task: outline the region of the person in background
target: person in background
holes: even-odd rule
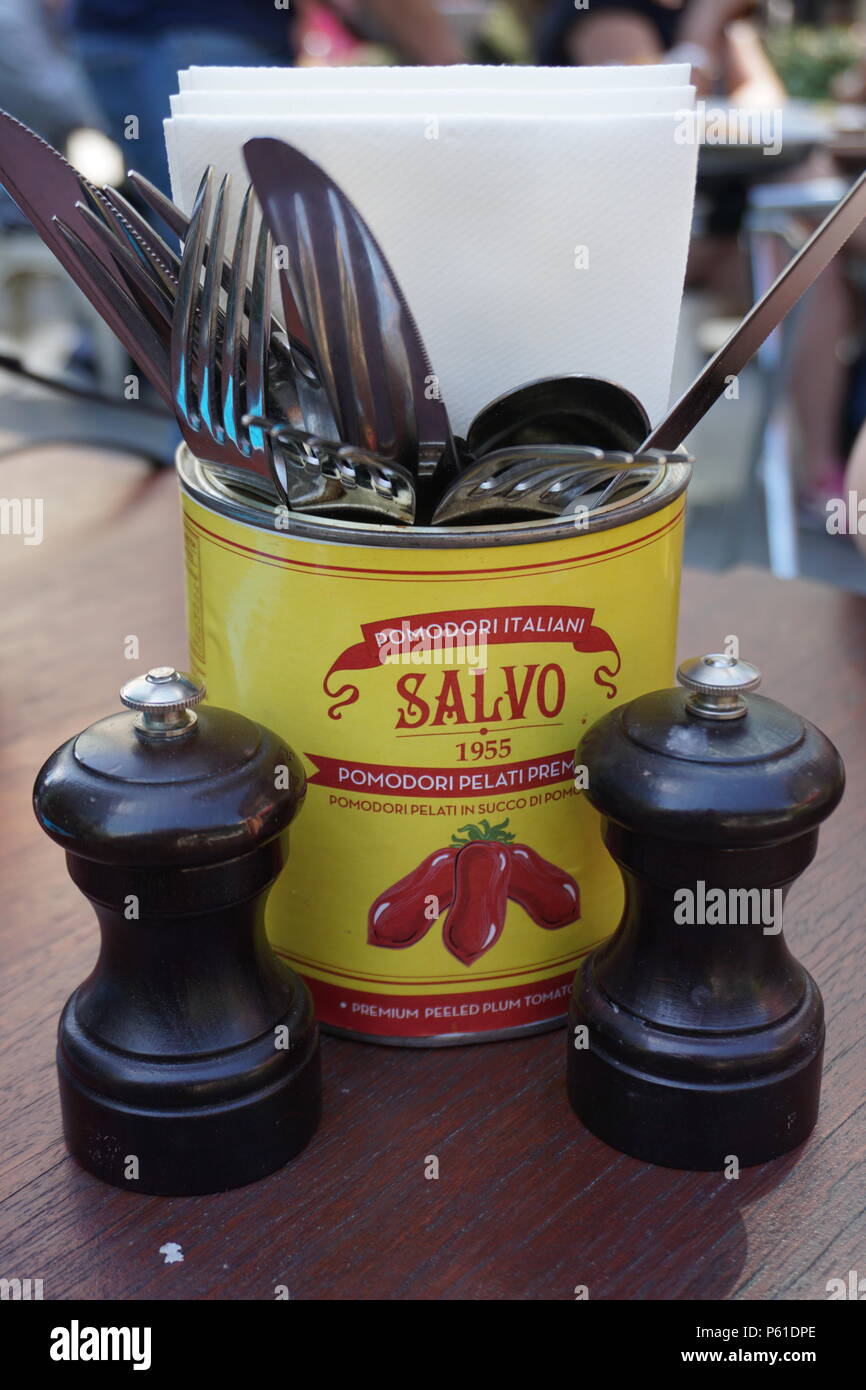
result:
[[[441,13],[437,0],[316,0],[352,28],[356,26],[363,31],[369,23],[380,32],[387,46],[397,51],[401,61],[415,65],[449,65],[467,61],[467,54],[454,36],[453,30]],[[300,8],[304,8],[306,0],[299,0]]]
[[[539,62],[555,65],[640,65],[664,63],[687,63],[700,100],[715,95],[738,107],[774,109],[785,103],[785,90],[764,52],[756,28],[745,19],[755,8],[757,0],[592,0],[588,9],[576,11],[573,0],[552,0],[539,28]],[[747,200],[747,189],[739,180],[712,191],[705,235],[693,246],[689,270],[689,284],[710,287],[727,299],[743,296],[743,263],[736,243]]]
[[[63,149],[72,131],[82,128],[101,129],[103,122],[98,102],[84,72],[66,47],[61,26],[57,22],[56,6],[36,0],[0,0],[0,105],[35,130],[46,140]]]
[[[87,173],[113,171],[120,159],[117,151],[108,141],[101,107],[82,67],[69,47],[62,14],[56,0],[0,0],[0,106],[73,159],[73,144],[79,153],[85,139],[91,159],[96,161]],[[27,220],[4,190],[0,189],[0,225],[13,230],[28,227]]]
[[[296,4],[278,5],[272,0],[146,0],[71,0],[78,49],[115,137],[128,155],[127,163],[168,193],[170,189],[162,123],[169,114],[169,96],[177,90],[177,72],[191,66],[281,66],[293,64],[295,53],[294,30]],[[448,64],[464,58],[431,0],[367,0],[367,7],[410,62]],[[351,6],[331,0],[336,11],[346,14]]]
[[[756,9],[756,0],[592,0],[587,9],[577,10],[573,0],[554,0],[542,21],[539,36],[539,62],[554,65],[631,65],[681,61],[691,64],[693,81],[702,97],[722,90],[740,106],[760,106],[777,104],[784,91],[763,51],[756,30],[744,20]]]
[[[763,51],[757,30],[743,18],[755,8],[755,0],[592,0],[589,9],[576,11],[573,0],[553,0],[540,20],[538,45],[539,61],[556,65],[613,65],[634,66],[663,63],[687,63],[700,100],[716,95],[724,102],[748,108],[777,108],[785,102],[785,91]],[[724,312],[735,315],[744,311],[748,301],[747,269],[737,241],[748,200],[748,188],[741,178],[721,180],[717,177],[705,190],[706,214],[701,236],[692,242],[688,276],[689,287],[710,289],[721,300]]]
[[[168,192],[168,172],[162,122],[169,114],[169,95],[177,89],[177,71],[192,65],[280,65],[291,61],[290,13],[276,8],[272,0],[178,0],[71,0],[71,16],[78,52],[95,89],[110,130],[126,155],[126,163]]]

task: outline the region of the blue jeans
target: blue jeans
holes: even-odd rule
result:
[[[107,32],[78,33],[77,48],[108,122],[108,130],[123,152],[127,168],[134,168],[166,192],[170,191],[162,121],[170,115],[169,96],[178,90],[178,72],[190,66],[286,66],[292,61],[288,47],[277,50],[265,43],[230,32],[201,29],[177,29],[158,34],[127,35]],[[125,134],[125,120],[131,115],[138,117],[138,140],[127,140]]]

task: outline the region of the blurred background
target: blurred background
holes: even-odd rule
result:
[[[594,0],[585,8],[563,0],[293,0],[106,0],[0,0],[0,104],[60,149],[91,181],[122,186],[126,167],[134,167],[169,192],[162,128],[179,69],[192,65],[535,63],[558,65],[689,62],[707,110],[763,112],[775,145],[772,157],[743,133],[743,121],[709,125],[701,155],[698,196],[674,390],[678,394],[866,166],[866,0]],[[722,399],[689,443],[699,462],[690,496],[686,562],[712,569],[747,562],[866,593],[866,536],[836,535],[827,523],[829,502],[866,492],[866,225],[735,386],[737,405]],[[116,399],[129,365],[117,344],[0,188],[0,456],[56,441],[102,447],[160,464],[171,462],[176,430],[144,388],[134,409]],[[79,393],[48,390],[33,375],[61,380]]]

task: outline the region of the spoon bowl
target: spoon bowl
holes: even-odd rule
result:
[[[533,381],[499,397],[484,408],[471,423],[467,438],[470,452],[476,457],[514,446],[550,445],[587,446],[607,450],[633,451],[647,436],[651,427],[646,411],[633,393],[615,383],[585,375],[574,375]]]

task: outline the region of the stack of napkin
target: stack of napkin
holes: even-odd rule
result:
[[[260,134],[282,138],[319,162],[359,207],[389,259],[419,325],[456,431],[462,434],[477,411],[499,395],[538,377],[583,373],[614,380],[635,393],[655,420],[667,406],[691,224],[698,149],[694,141],[694,94],[687,67],[667,67],[551,69],[482,67],[424,68],[246,69],[195,68],[183,73],[165,130],[174,199],[188,212],[205,165],[233,175],[232,208],[236,216],[247,180],[241,148],[246,140]]]

